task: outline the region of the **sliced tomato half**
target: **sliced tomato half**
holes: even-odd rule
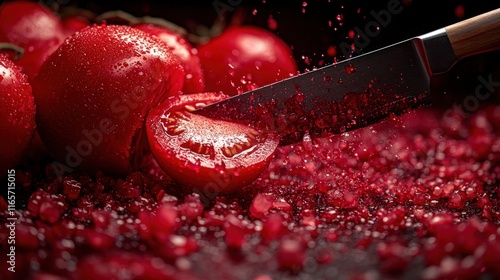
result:
[[[186,187],[210,194],[234,191],[256,179],[267,167],[279,143],[279,138],[274,134],[258,130],[248,125],[237,123],[212,119],[192,113],[195,109],[228,97],[218,93],[200,93],[202,94],[184,95],[171,98],[151,111],[147,120],[147,130],[148,138],[152,152],[160,167],[172,178]]]

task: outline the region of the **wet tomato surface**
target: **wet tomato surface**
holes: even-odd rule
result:
[[[147,132],[153,154],[161,167],[174,179],[189,188],[196,188],[202,191],[212,191],[216,193],[234,191],[256,179],[264,170],[273,156],[279,142],[278,136],[265,132],[261,132],[249,126],[232,122],[216,120],[194,114],[190,112],[210,103],[222,100],[227,97],[221,94],[210,93],[191,95],[185,95],[170,99],[150,112],[147,122]]]
[[[14,167],[21,162],[32,139],[35,128],[35,105],[31,87],[28,82],[25,74],[21,73],[21,69],[17,66],[4,55],[0,55],[0,109],[0,131],[4,134],[0,138],[0,168],[5,171]],[[0,177],[3,177],[7,174],[4,172]]]
[[[165,28],[149,24],[135,24],[133,27],[158,37],[162,41],[167,45],[180,61],[185,73],[184,85],[182,91],[186,94],[199,93],[203,92],[205,86],[204,77],[197,51],[185,38],[178,34]]]
[[[221,91],[228,95],[234,95],[290,77],[297,73],[297,66],[290,49],[280,38],[268,31],[257,27],[247,27],[246,26],[229,28],[218,36],[213,38],[206,43],[198,47],[198,52],[204,72],[206,81],[206,91]]]
[[[102,25],[87,28],[71,37],[54,54],[50,56],[33,83],[33,91],[37,105],[37,118],[41,137],[50,153],[59,161],[58,172],[66,173],[76,168],[119,174],[125,174],[133,164],[134,158],[140,156],[141,138],[144,120],[147,112],[169,96],[180,94],[183,84],[184,72],[177,59],[163,43],[143,32],[126,26],[110,26]]]
[[[24,55],[16,62],[28,77],[31,82],[38,72],[41,66],[48,56],[58,48],[63,42],[66,37],[62,23],[59,17],[46,7],[37,3],[26,1],[16,1],[3,4],[0,8],[0,42],[8,42],[16,45],[24,49]]]

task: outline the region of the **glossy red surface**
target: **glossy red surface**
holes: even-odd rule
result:
[[[8,2],[2,5],[0,11],[0,42],[9,42],[24,48],[24,55],[16,63],[29,78],[31,82],[38,72],[41,66],[48,56],[57,49],[60,44],[62,44],[66,36],[60,19],[50,10],[44,6],[34,2],[24,1],[18,1],[14,2]]]
[[[47,60],[33,84],[33,92],[37,106],[37,118],[40,134],[48,150],[62,165],[58,165],[59,172],[68,172],[76,168],[124,175],[129,169],[135,156],[142,155],[139,149],[144,120],[148,111],[153,107],[170,96],[179,94],[183,85],[184,73],[178,60],[163,43],[139,30],[124,26],[110,26],[102,25],[88,28],[76,34],[69,39]]]
[[[202,93],[204,94],[185,95],[169,99],[168,101],[156,107],[149,113],[147,123],[147,133],[152,153],[160,166],[171,177],[189,191],[196,189],[202,192],[211,192],[215,194],[236,191],[255,180],[266,168],[273,156],[279,142],[278,137],[268,133],[260,131],[246,125],[212,119],[194,114],[189,112],[207,104],[222,100],[228,96],[216,93]]]
[[[35,127],[35,105],[31,87],[28,83],[26,75],[22,74],[20,68],[16,65],[4,55],[0,55],[0,130],[3,134],[0,138],[0,169],[5,171],[0,177],[6,177],[6,170],[13,168],[20,163],[32,138]]]
[[[184,85],[182,89],[183,93],[188,94],[199,93],[203,92],[205,87],[204,76],[201,68],[200,61],[197,54],[197,51],[188,41],[178,34],[174,32],[161,27],[156,26],[149,24],[138,24],[133,26],[133,27],[145,32],[156,36],[167,45],[180,61],[186,75],[184,81]]]
[[[229,28],[218,36],[213,38],[205,44],[198,47],[198,52],[205,75],[206,91],[210,91],[214,92],[221,91],[228,95],[234,95],[245,92],[251,89],[273,83],[297,74],[297,67],[290,49],[280,38],[266,30],[256,27],[243,26]]]

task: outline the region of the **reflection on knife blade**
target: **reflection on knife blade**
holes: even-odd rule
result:
[[[219,119],[252,121],[254,125],[276,131],[282,138],[282,144],[298,141],[307,130],[311,136],[323,136],[329,133],[340,133],[373,124],[387,118],[392,114],[402,114],[413,108],[430,103],[429,92],[429,84],[430,74],[427,66],[420,57],[419,50],[421,42],[415,38],[377,51],[376,55],[367,54],[294,77],[229,99],[198,110],[197,113]]]
[[[492,11],[415,38],[360,56],[279,82],[199,109],[196,113],[215,118],[230,120],[246,120],[275,131],[282,137],[282,143],[298,142],[307,130],[313,136],[321,136],[331,132],[340,133],[379,122],[394,114],[398,115],[430,102],[430,78],[433,74],[445,72],[458,60],[475,54],[500,49],[500,8]]]

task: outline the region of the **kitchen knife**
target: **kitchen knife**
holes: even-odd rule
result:
[[[195,113],[217,119],[249,122],[277,132],[281,137],[283,144],[299,141],[307,130],[311,136],[321,136],[330,133],[340,133],[377,123],[393,115],[399,115],[419,107],[430,103],[430,76],[448,71],[456,61],[475,54],[500,49],[500,8],[489,12],[423,35],[350,59],[268,85],[196,110]]]

